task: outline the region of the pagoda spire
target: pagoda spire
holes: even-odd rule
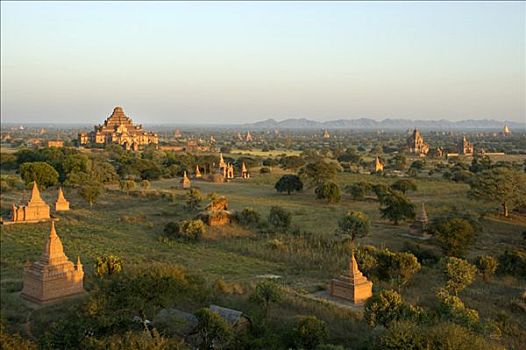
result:
[[[79,271],[83,271],[83,266],[80,259],[80,256],[77,256],[76,270]]]
[[[55,227],[54,221],[52,219],[50,233],[42,254],[40,261],[41,262],[47,265],[52,265],[66,261],[67,261],[67,257],[65,255],[63,250],[63,246],[59,236],[57,234]]]
[[[424,223],[428,223],[428,217],[427,212],[425,208],[424,202],[422,202],[421,211],[417,219],[417,221],[423,222]]]
[[[29,201],[30,202],[43,202],[43,200],[40,194],[36,180],[33,183],[33,189],[32,187],[31,197]]]
[[[63,192],[62,187],[60,187],[58,193],[57,201],[65,201],[65,198]]]

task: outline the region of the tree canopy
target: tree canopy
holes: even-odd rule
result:
[[[526,174],[510,168],[504,167],[496,167],[485,171],[477,175],[470,184],[470,188],[469,196],[474,199],[479,199],[491,202],[497,202],[501,205],[502,213],[505,217],[509,217],[509,210],[517,206],[526,204]]]
[[[277,181],[275,185],[275,189],[279,192],[286,192],[289,196],[293,191],[298,192],[303,190],[303,183],[297,175],[293,175],[289,174],[283,176]]]

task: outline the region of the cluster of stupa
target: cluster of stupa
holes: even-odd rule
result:
[[[220,159],[219,164],[217,169],[217,173],[221,174],[224,180],[229,180],[235,178],[235,166],[231,163],[226,163],[223,157],[222,153],[220,153]],[[191,181],[186,171],[184,171],[183,176],[179,183],[181,188],[186,189],[191,188]],[[250,174],[244,162],[242,162],[241,171],[241,178],[246,179],[250,178]],[[193,175],[194,179],[201,179],[203,176],[200,169],[199,165],[196,165],[195,171]]]
[[[18,205],[12,204],[10,221],[2,221],[3,224],[24,223],[34,223],[44,221],[49,221],[51,218],[50,207],[42,198],[36,182],[35,180],[31,193],[31,196],[26,205]],[[69,202],[65,199],[62,188],[59,188],[57,199],[55,202],[54,209],[56,212],[69,210]]]
[[[55,229],[54,221],[51,221],[51,229],[40,259],[32,263],[28,262],[24,263],[23,288],[21,295],[23,298],[40,304],[44,304],[52,302],[68,297],[84,293],[83,282],[84,273],[82,264],[78,256],[77,263],[73,264],[64,253],[62,243]]]
[[[419,130],[415,128],[407,140],[406,148],[410,153],[421,156],[424,156],[428,154],[430,150],[430,146],[424,140]],[[464,136],[457,146],[456,152],[446,152],[443,148],[439,147],[434,150],[433,156],[437,157],[441,157],[447,154],[448,157],[462,155],[471,156],[475,154],[475,149],[473,144]],[[507,124],[506,123],[503,129],[502,135],[506,137],[512,135]],[[480,149],[477,153],[483,154],[487,154],[484,149]]]
[[[235,175],[234,174],[234,165],[231,163],[226,163],[223,157],[222,153],[220,153],[220,158],[219,165],[218,169],[220,174],[222,174],[225,179],[233,179]],[[250,175],[244,162],[242,162],[241,177],[245,179],[250,177]]]
[[[243,137],[238,131],[237,137],[239,141],[251,142],[253,141],[253,137],[250,132],[251,131],[247,131],[246,135]]]

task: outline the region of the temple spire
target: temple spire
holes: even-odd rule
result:
[[[31,197],[29,201],[30,202],[42,202],[43,200],[41,197],[36,180],[33,183],[33,189],[32,187]]]
[[[63,250],[63,246],[59,236],[57,234],[55,227],[54,221],[51,221],[51,227],[49,236],[47,241],[42,255],[40,261],[46,264],[53,264],[62,262],[67,260]]]
[[[83,266],[80,259],[80,256],[77,256],[76,270],[78,271],[82,271],[83,270]]]
[[[57,200],[60,201],[65,201],[65,198],[63,192],[62,187],[60,187],[58,193],[58,195]]]
[[[422,202],[421,211],[417,219],[417,221],[419,221],[424,223],[428,223],[428,217],[427,212],[425,208],[424,202]]]

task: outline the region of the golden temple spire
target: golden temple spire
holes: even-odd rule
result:
[[[33,182],[33,186],[30,200],[28,201],[31,202],[43,202],[43,200],[41,197],[36,180]]]
[[[57,263],[61,263],[67,260],[67,258],[64,253],[62,243],[56,231],[54,221],[51,221],[51,227],[49,236],[47,241],[42,255],[40,261],[47,265],[48,264],[52,265]]]

